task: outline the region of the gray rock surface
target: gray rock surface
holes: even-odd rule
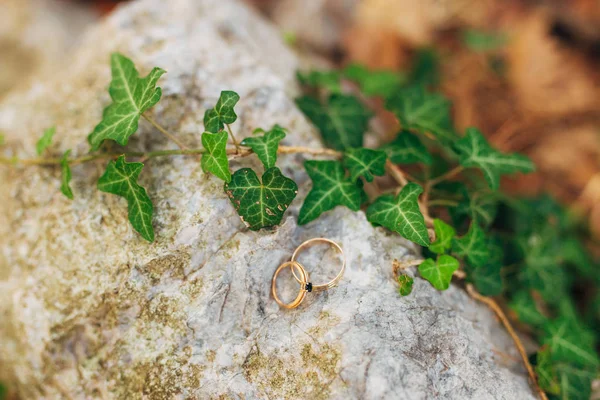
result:
[[[413,295],[400,298],[392,274],[392,259],[417,257],[417,248],[397,236],[370,226],[363,213],[338,208],[303,228],[296,225],[297,210],[309,187],[300,155],[281,156],[277,164],[300,184],[300,193],[278,229],[252,232],[244,228],[216,178],[203,174],[195,158],[176,157],[148,160],[141,178],[155,204],[156,243],[147,244],[128,225],[125,201],[94,189],[105,162],[73,168],[74,202],[58,193],[58,170],[47,168],[0,168],[0,320],[0,379],[14,387],[23,398],[184,399],[192,398],[275,399],[382,399],[527,399],[534,398],[511,341],[489,310],[473,301],[457,286],[441,294],[417,277]],[[295,59],[269,24],[239,2],[218,0],[142,0],[124,7],[87,33],[81,46],[56,75],[0,102],[0,130],[6,132],[9,145],[4,155],[34,156],[35,142],[46,126],[57,125],[55,155],[71,147],[77,155],[88,151],[86,139],[108,101],[109,53],[118,50],[130,56],[145,73],[155,64],[169,71],[161,81],[165,97],[153,110],[155,117],[191,146],[198,146],[204,110],[213,105],[221,89],[234,89],[242,95],[235,130],[240,137],[277,122],[291,131],[283,143],[319,146],[317,135],[293,104]],[[305,239],[321,235],[339,241],[348,256],[348,267],[340,286],[326,293],[311,294],[300,308],[289,311],[280,309],[270,295],[270,280],[275,269]],[[132,149],[164,148],[171,146],[145,122],[128,147]],[[303,261],[316,281],[324,278],[335,259],[316,251]],[[233,168],[259,165],[252,157],[234,163]]]

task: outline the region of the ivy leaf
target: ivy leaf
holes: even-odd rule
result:
[[[598,375],[597,369],[588,367],[584,368],[578,367],[566,362],[562,362],[558,363],[554,363],[553,366],[558,377],[558,385],[560,388],[560,399],[577,400],[587,400],[591,398],[592,392],[592,384]]]
[[[397,279],[398,279],[399,287],[399,293],[401,296],[405,296],[409,295],[412,291],[413,286],[414,282],[413,278],[407,275],[399,275]]]
[[[384,151],[393,164],[406,164],[423,163],[428,165],[432,163],[433,160],[431,155],[419,139],[418,137],[403,129],[392,142],[384,145],[380,149]]]
[[[477,224],[472,222],[467,234],[460,238],[453,239],[453,252],[457,255],[466,259],[467,262],[473,267],[480,267],[486,264],[489,256],[488,243],[485,235],[482,229]]]
[[[422,133],[430,133],[436,136],[440,140],[444,142],[452,142],[457,139],[450,117],[450,103],[443,95],[436,93],[430,93],[420,86],[414,86],[400,91],[386,101],[386,108],[393,112],[400,120],[404,129],[414,129]]]
[[[382,151],[364,148],[348,149],[344,154],[343,162],[345,167],[349,170],[352,180],[356,180],[363,175],[367,182],[372,182],[374,178],[374,175],[383,176],[385,173],[386,153]]]
[[[273,167],[266,170],[262,177],[262,183],[258,178],[255,172],[249,168],[244,168],[236,171],[233,175],[231,182],[225,184],[224,189],[241,218],[252,231],[279,224],[285,211],[297,194],[298,188],[295,182],[282,174],[279,168]]]
[[[303,96],[297,99],[296,103],[302,111],[317,127],[321,133],[324,141],[327,146],[338,150],[345,150],[349,148],[361,147],[363,144],[363,137],[372,114],[356,97],[348,95],[336,94],[331,94],[326,103],[322,104],[318,99],[310,96]]]
[[[55,127],[51,127],[47,129],[46,129],[41,137],[36,144],[36,146],[37,154],[40,155],[51,145],[53,137],[55,133]]]
[[[241,97],[234,91],[222,91],[218,100],[214,108],[205,111],[204,120],[205,131],[216,133],[223,129],[225,124],[231,124],[236,121],[237,117],[236,113],[234,111],[234,107]]]
[[[458,152],[461,165],[467,167],[475,167],[481,169],[490,187],[494,190],[499,189],[500,176],[504,174],[510,174],[518,172],[531,172],[535,170],[534,165],[528,157],[516,153],[506,154],[492,148],[480,131],[475,128],[467,128],[466,132],[466,136],[455,142],[454,147]]]
[[[257,137],[249,137],[242,140],[241,145],[250,147],[261,161],[266,169],[274,167],[277,157],[277,151],[279,146],[279,142],[286,136],[285,130],[277,124],[270,129],[272,130],[265,132],[263,136]]]
[[[485,296],[496,296],[501,294],[504,288],[501,273],[501,265],[497,263],[489,262],[474,269],[471,274],[471,277],[478,291]]]
[[[435,262],[433,259],[428,259],[419,265],[419,272],[423,278],[430,282],[437,290],[444,290],[448,289],[453,273],[459,268],[459,261],[448,255],[440,255]]]
[[[206,151],[206,152],[202,154],[201,163],[202,170],[205,172],[209,172],[226,182],[231,182],[231,173],[229,169],[229,165],[226,152],[226,146],[228,138],[228,134],[222,131],[216,133],[204,132],[201,138],[202,144]]]
[[[138,162],[128,163],[125,160],[125,156],[121,155],[116,161],[111,161],[108,165],[104,174],[99,178],[97,186],[100,191],[114,194],[123,197],[127,200],[129,213],[128,212],[129,219],[134,229],[141,234],[143,238],[150,242],[154,241],[154,232],[152,224],[153,205],[144,187],[140,186],[137,182],[140,173],[144,165]]]
[[[303,85],[316,88],[322,88],[326,89],[332,93],[341,93],[341,76],[340,72],[335,70],[323,71],[312,70],[308,72],[298,72],[297,75],[298,81]]]
[[[456,232],[454,228],[443,221],[439,219],[434,219],[434,229],[436,237],[436,240],[430,244],[429,249],[433,252],[439,254],[443,254],[452,247],[452,240],[456,234]]]
[[[496,217],[498,205],[497,197],[495,193],[476,193],[471,195],[464,189],[464,198],[457,206],[450,209],[450,211],[453,221],[456,225],[460,225],[464,222],[466,218],[470,218],[472,222],[484,227],[488,226],[493,222]]]
[[[381,70],[377,70],[371,71],[359,64],[351,64],[344,69],[343,73],[348,79],[356,82],[360,86],[362,93],[368,96],[380,96],[386,98],[390,96],[400,89],[406,80],[406,77],[395,71]]]
[[[63,194],[68,198],[72,200],[74,197],[72,191],[70,187],[70,183],[72,176],[70,166],[68,160],[71,150],[67,150],[63,155],[60,162],[61,168],[61,184],[60,189]]]
[[[439,56],[435,50],[431,48],[420,48],[413,58],[414,62],[412,64],[409,76],[409,81],[413,84],[423,85],[424,87],[437,86],[440,80],[440,63]]]
[[[594,335],[583,328],[572,318],[564,317],[560,317],[544,325],[544,335],[542,339],[542,343],[548,345],[553,360],[567,362],[580,366],[588,366],[596,368],[600,365],[600,362],[596,353],[594,343]]]
[[[298,223],[302,225],[316,219],[319,215],[340,205],[345,206],[354,211],[358,211],[362,202],[362,191],[356,182],[346,177],[342,164],[338,161],[323,161],[307,160],[304,164],[305,168],[313,183],[313,187],[307,196],[299,212]]]
[[[535,327],[539,327],[545,324],[549,319],[539,311],[533,297],[525,290],[521,290],[515,294],[509,306],[517,315],[520,321],[524,323]]]
[[[555,370],[550,356],[550,352],[548,348],[544,348],[536,354],[536,364],[535,371],[538,378],[538,383],[544,391],[550,394],[556,395],[560,394],[560,386],[557,379]]]
[[[137,131],[139,119],[143,112],[155,105],[160,100],[162,93],[161,87],[156,87],[157,80],[167,71],[156,67],[144,78],[140,78],[133,62],[126,57],[118,53],[113,53],[111,57],[111,63],[112,79],[108,90],[113,101],[109,106],[104,109],[102,121],[96,126],[88,138],[93,151],[97,150],[105,139],[113,140],[122,145],[126,145],[130,136]]]
[[[408,183],[394,199],[394,195],[383,195],[376,199],[374,203],[369,206],[367,210],[367,219],[372,223],[380,225],[398,233],[407,239],[425,247],[429,246],[430,241],[425,223],[424,218],[419,208],[418,199],[423,190],[421,186],[415,183]]]

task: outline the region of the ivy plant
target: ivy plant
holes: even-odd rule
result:
[[[504,176],[535,171],[535,166],[525,155],[502,152],[490,144],[482,132],[473,127],[461,132],[453,124],[450,101],[437,90],[437,55],[424,49],[409,71],[371,71],[355,64],[340,71],[312,71],[298,75],[305,92],[295,101],[299,108],[314,125],[328,148],[309,149],[284,145],[287,132],[284,126],[258,127],[238,144],[231,127],[236,121],[240,97],[234,90],[224,90],[204,115],[204,130],[200,135],[201,148],[189,149],[147,113],[161,99],[162,91],[156,84],[166,71],[156,66],[142,79],[132,60],[118,53],[111,55],[110,103],[88,138],[91,153],[73,156],[70,149],[59,150],[52,144],[55,128],[44,131],[35,149],[40,158],[23,160],[0,157],[0,163],[54,165],[60,168],[61,178],[58,188],[69,200],[74,198],[71,167],[95,160],[108,160],[105,172],[97,179],[98,190],[126,198],[131,226],[145,241],[155,241],[153,194],[139,183],[147,181],[142,160],[171,155],[201,156],[200,165],[206,176],[223,181],[223,193],[249,230],[274,229],[295,201],[298,207],[298,224],[308,224],[337,207],[364,211],[368,221],[421,247],[425,258],[418,261],[418,276],[440,292],[449,288],[453,278],[464,279],[468,292],[489,303],[489,296],[502,296],[515,318],[526,324],[541,346],[532,359],[537,374],[531,378],[550,395],[565,399],[587,399],[600,364],[595,350],[600,326],[600,295],[592,296],[591,312],[575,305],[573,294],[582,282],[598,282],[597,263],[582,244],[582,224],[551,198],[517,199],[500,191]],[[104,144],[111,141],[124,146],[137,130],[141,116],[181,148],[177,149],[113,153]],[[397,118],[400,127],[393,140],[365,148],[365,138],[376,110],[370,108],[368,97],[373,97]],[[278,154],[304,153],[304,169],[311,181],[305,199],[297,201],[298,185],[277,166]],[[419,286],[411,275],[399,274],[396,279],[400,296],[408,296]],[[260,169],[244,168],[232,171],[229,159],[256,155]],[[327,159],[310,159],[313,154]]]

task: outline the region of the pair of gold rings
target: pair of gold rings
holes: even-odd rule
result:
[[[323,238],[314,238],[304,242],[295,249],[290,261],[285,262],[278,267],[273,276],[272,281],[272,293],[275,300],[280,306],[289,309],[297,308],[303,301],[309,292],[318,292],[330,289],[337,285],[343,275],[346,265],[346,260],[342,248],[335,242],[329,239]],[[301,263],[297,261],[298,256],[304,249],[318,243],[325,243],[335,248],[339,253],[342,259],[342,265],[337,275],[330,281],[324,284],[318,285],[313,285],[310,281],[309,274]],[[294,277],[300,284],[300,289],[297,296],[292,302],[288,303],[283,302],[278,296],[276,288],[276,282],[279,275],[285,268],[290,268]]]

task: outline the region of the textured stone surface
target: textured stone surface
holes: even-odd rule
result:
[[[305,227],[296,227],[297,210],[308,189],[301,155],[281,156],[277,164],[300,184],[300,192],[279,228],[260,232],[246,231],[222,190],[221,181],[202,173],[197,159],[180,157],[149,160],[141,178],[155,204],[156,243],[147,244],[129,227],[124,200],[97,191],[94,184],[105,163],[82,165],[73,169],[74,202],[58,193],[58,171],[46,168],[12,169],[0,166],[0,319],[0,379],[15,387],[23,398],[115,398],[119,399],[224,398],[246,399],[279,398],[527,399],[533,397],[510,340],[491,313],[454,286],[442,294],[417,277],[413,296],[399,298],[391,271],[392,258],[416,258],[416,248],[397,236],[370,226],[363,213],[337,209]],[[204,110],[213,105],[221,89],[234,89],[242,95],[235,130],[241,138],[257,128],[279,123],[292,131],[283,143],[319,146],[316,134],[291,101],[296,61],[281,42],[276,31],[247,8],[230,0],[145,0],[128,5],[90,31],[60,73],[26,91],[10,95],[0,105],[0,129],[6,132],[9,145],[4,155],[34,156],[34,144],[45,126],[57,124],[55,154],[72,147],[77,155],[89,150],[85,140],[108,101],[108,53],[117,50],[129,55],[145,73],[155,64],[169,71],[161,81],[165,97],[154,110],[155,117],[191,146],[198,146]],[[340,241],[350,262],[340,287],[325,293],[312,293],[300,308],[290,311],[281,310],[270,296],[270,279],[277,265],[288,258],[297,244],[316,235]],[[145,122],[130,143],[130,150],[171,146]],[[333,265],[329,255],[316,252],[304,261],[316,281],[324,278],[324,270],[314,268]],[[259,165],[253,158],[234,163],[233,168]]]

